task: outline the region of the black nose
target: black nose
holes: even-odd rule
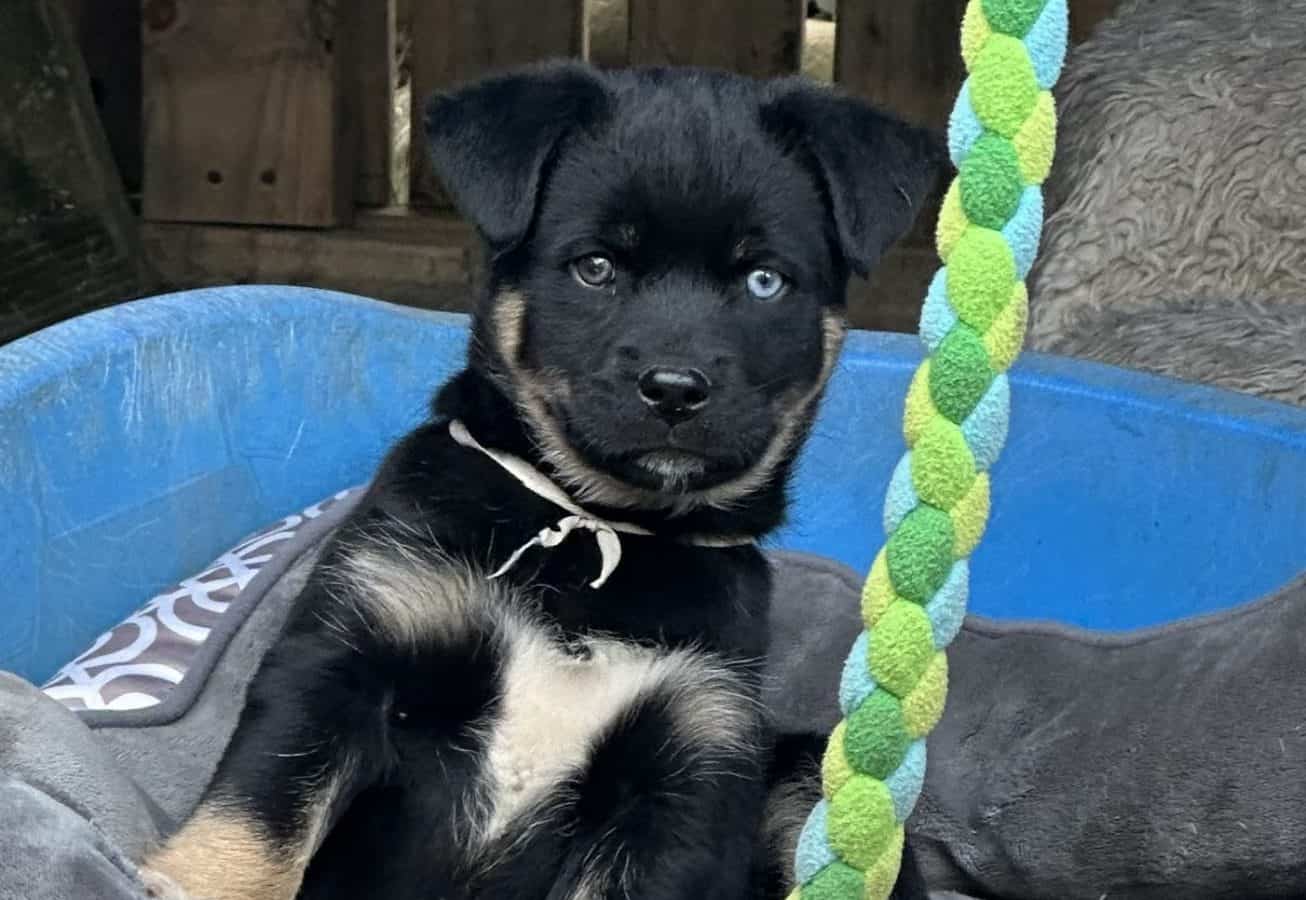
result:
[[[659,416],[672,425],[691,419],[708,404],[712,384],[703,372],[697,369],[683,369],[664,367],[652,367],[641,375],[638,382],[640,398]]]

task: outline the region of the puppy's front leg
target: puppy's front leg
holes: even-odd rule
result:
[[[359,761],[367,757],[365,742],[380,731],[376,704],[346,659],[353,652],[346,635],[325,625],[311,614],[298,615],[270,652],[249,689],[246,705],[231,741],[197,809],[174,836],[146,861],[145,882],[151,882],[150,869],[171,879],[195,900],[291,900],[297,893],[307,866],[339,809],[362,774]],[[304,596],[298,608],[313,609],[316,597]]]

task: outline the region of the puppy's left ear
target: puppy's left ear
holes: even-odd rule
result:
[[[799,78],[775,82],[772,96],[762,107],[762,123],[784,146],[805,151],[826,188],[839,245],[850,268],[860,275],[867,275],[891,245],[910,228],[927,196],[945,171],[946,152],[941,142],[927,130],[911,126],[835,90]]]
[[[531,224],[545,168],[558,143],[573,129],[594,123],[604,112],[608,95],[597,73],[586,65],[567,62],[531,66],[486,78],[448,93],[434,95],[425,106],[424,124],[435,171],[461,213],[476,225],[496,253],[513,247],[524,238]]]

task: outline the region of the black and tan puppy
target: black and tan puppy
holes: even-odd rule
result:
[[[765,895],[770,862],[759,848],[772,739],[759,703],[760,663],[767,651],[769,570],[755,543],[783,520],[787,478],[840,349],[848,273],[867,271],[911,221],[934,173],[928,138],[845,97],[795,80],[764,84],[716,72],[655,70],[605,74],[567,63],[508,74],[433,100],[428,135],[439,176],[488,243],[490,283],[476,314],[467,368],[439,391],[431,419],[390,452],[363,503],[333,538],[252,685],[238,729],[198,810],[148,864],[194,896],[219,900],[322,898],[734,900]]]

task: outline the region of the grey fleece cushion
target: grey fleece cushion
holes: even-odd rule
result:
[[[136,900],[143,895],[130,858],[138,855],[166,824],[153,803],[114,762],[106,746],[75,715],[18,677],[0,672],[0,900]]]
[[[39,788],[0,774],[0,900],[141,900],[144,895],[133,865],[88,818],[57,800]]]
[[[15,675],[0,671],[0,776],[41,789],[53,799],[95,821],[128,856],[137,855],[167,824],[167,818],[115,760],[112,749],[73,714]],[[7,806],[0,802],[0,823],[8,827]]]
[[[950,652],[951,683],[946,713],[930,740],[925,792],[911,823],[930,885],[1019,900],[1280,900],[1306,897],[1306,573],[1277,594],[1221,613],[1137,632],[1105,634],[1054,625],[969,618]],[[843,658],[833,648],[848,646],[859,631],[857,597],[862,578],[838,565],[807,559],[779,566],[776,599],[773,707],[789,729],[827,731],[838,719],[834,703]]]

